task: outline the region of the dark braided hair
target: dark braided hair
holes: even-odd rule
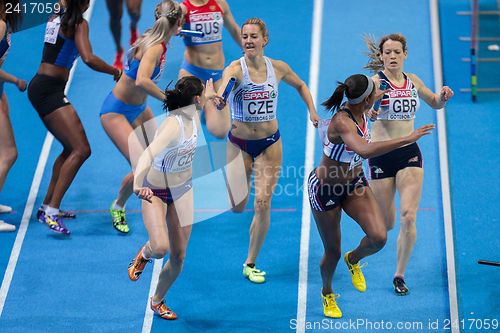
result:
[[[84,7],[88,7],[90,0],[66,0],[66,6],[64,14],[61,21],[61,28],[66,37],[73,38],[76,30],[76,26],[84,21],[83,15],[84,11],[83,12]]]

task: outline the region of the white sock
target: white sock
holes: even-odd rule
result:
[[[43,203],[40,207],[41,209],[45,211],[48,207],[48,205],[44,204]]]
[[[45,211],[46,214],[50,216],[54,216],[59,214],[59,210],[60,209],[56,208],[50,206],[47,206],[46,210]]]
[[[114,211],[115,210],[124,210],[125,207],[123,206],[118,205],[116,201],[116,199],[113,206]]]
[[[148,260],[150,260],[150,257],[147,257],[145,251],[143,250],[141,254],[143,258],[143,259]],[[145,246],[145,250],[150,249],[150,247],[151,246],[147,245]]]

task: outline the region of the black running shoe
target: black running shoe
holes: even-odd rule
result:
[[[408,294],[409,292],[409,290],[405,283],[404,279],[400,277],[395,277],[393,280],[393,284],[395,293],[399,296],[403,296]]]

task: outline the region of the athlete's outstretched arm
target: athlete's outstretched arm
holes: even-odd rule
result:
[[[278,70],[281,74],[282,80],[286,83],[295,88],[308,107],[311,122],[316,126],[317,126],[320,119],[317,114],[311,94],[309,89],[303,80],[291,69],[289,65],[282,61],[273,60],[273,64]]]
[[[431,133],[431,131],[434,127],[434,125],[425,125],[417,129],[409,135],[399,138],[390,140],[374,142],[368,142],[357,133],[357,129],[353,121],[346,116],[337,115],[332,121],[329,126],[329,133],[333,132],[340,136],[343,142],[351,149],[363,158],[365,159],[375,157],[386,153],[403,146],[415,142],[423,136]]]
[[[211,134],[221,139],[225,137],[229,131],[230,127],[230,123],[229,108],[227,104],[223,105],[223,108],[219,110],[218,106],[222,103],[222,97],[216,94],[213,84],[212,78],[206,82],[205,91],[205,97],[206,101],[204,106],[204,110],[206,118],[206,122],[207,128]]]
[[[96,71],[113,75],[115,80],[118,80],[121,74],[120,70],[109,65],[100,58],[94,54],[90,43],[89,36],[89,31],[88,22],[84,19],[81,24],[77,25],[75,33],[75,43],[83,62],[91,68]]]
[[[138,70],[136,81],[136,85],[144,89],[148,94],[161,101],[164,101],[166,97],[164,92],[159,88],[151,78],[154,72],[155,68],[160,61],[161,57],[163,53],[163,45],[158,44],[148,48],[144,53],[141,59],[140,64]]]
[[[224,25],[231,35],[234,40],[240,47],[241,48],[242,47],[241,42],[241,29],[236,22],[230,10],[229,6],[226,1],[227,0],[216,0],[219,5],[223,11]]]
[[[215,136],[219,138],[224,138],[229,131],[230,127],[230,115],[229,106],[227,103],[222,110],[218,110],[217,108],[209,107],[205,109],[206,121],[207,129]],[[221,84],[217,93],[218,96],[222,96],[223,92],[229,81],[232,77],[236,78],[237,82],[236,86],[237,86],[240,74],[239,75],[237,65],[238,61],[234,61],[224,70],[221,81]],[[206,89],[205,94],[210,96],[210,92]],[[207,101],[206,105],[210,105],[212,102]]]
[[[408,74],[415,85],[418,91],[419,96],[430,106],[435,109],[440,109],[444,107],[447,101],[453,97],[454,93],[452,89],[447,86],[443,86],[439,93],[433,93],[416,74]]]

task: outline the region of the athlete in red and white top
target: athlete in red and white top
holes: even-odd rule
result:
[[[241,46],[240,29],[234,19],[226,0],[184,0],[181,5],[184,16],[184,29],[189,30],[199,31],[204,33],[204,37],[196,37],[184,36],[184,41],[186,48],[184,55],[184,59],[179,72],[179,78],[189,75],[193,75],[199,78],[204,82],[212,78],[217,90],[220,86],[220,81],[225,62],[222,44],[222,30],[225,26],[237,44]]]
[[[403,72],[403,66],[407,56],[407,47],[406,38],[400,34],[392,34],[382,37],[378,45],[370,38],[365,39],[370,51],[370,61],[366,67],[377,73],[372,77],[377,85],[383,82],[388,84],[389,89],[383,98],[378,112],[370,110],[370,119],[378,118],[372,125],[372,141],[389,140],[407,135],[413,131],[415,114],[419,108],[421,98],[433,109],[441,109],[453,95],[453,91],[445,85],[438,93],[433,93],[422,81],[417,75]],[[397,266],[393,281],[394,289],[397,295],[406,295],[409,291],[404,280],[404,274],[416,240],[416,214],[422,192],[423,174],[423,164],[421,152],[417,144],[413,143],[369,160],[371,180],[370,184],[383,212],[387,228],[392,229],[395,223],[395,211],[394,200],[396,189],[400,195],[400,220],[401,224],[397,248]]]
[[[250,229],[250,243],[247,257],[244,265],[243,274],[251,281],[255,283],[261,283],[265,281],[265,273],[259,270],[255,266],[256,259],[265,239],[270,223],[270,209],[273,190],[278,180],[282,161],[282,146],[276,116],[277,108],[278,84],[283,81],[296,89],[306,104],[310,114],[311,121],[316,124],[319,119],[308,87],[285,62],[264,57],[264,49],[268,42],[268,32],[265,24],[260,18],[250,18],[243,24],[241,33],[244,50],[244,57],[232,62],[224,71],[222,82],[223,88],[233,76],[236,80],[235,88],[231,94],[229,101],[232,117],[232,127],[227,148],[228,171],[227,176],[229,185],[240,183],[249,186],[251,173],[254,172],[255,195],[254,206],[255,211]],[[234,212],[243,212],[248,200],[248,195],[238,198],[231,192],[233,208]],[[242,154],[244,162],[244,171],[229,162]],[[219,94],[223,93],[221,88]]]
[[[366,283],[361,269],[360,260],[379,251],[386,243],[386,230],[381,212],[364,176],[361,159],[376,156],[410,143],[429,133],[434,126],[430,125],[423,126],[407,136],[380,142],[369,142],[367,123],[365,114],[382,94],[376,87],[372,79],[363,74],[355,74],[346,79],[344,83],[339,84],[330,98],[322,104],[334,113],[330,122],[321,122],[328,128],[320,127],[323,146],[321,164],[310,173],[308,180],[308,193],[313,215],[323,243],[324,253],[320,266],[322,281],[322,295],[324,315],[328,317],[340,318],[342,313],[336,302],[335,295],[332,288],[332,278],[341,255],[341,234],[340,227],[341,211],[343,210],[358,223],[366,235],[355,249],[345,253],[344,260],[351,274],[352,283],[357,290],[363,293],[366,289]],[[341,105],[345,94],[347,102]]]

